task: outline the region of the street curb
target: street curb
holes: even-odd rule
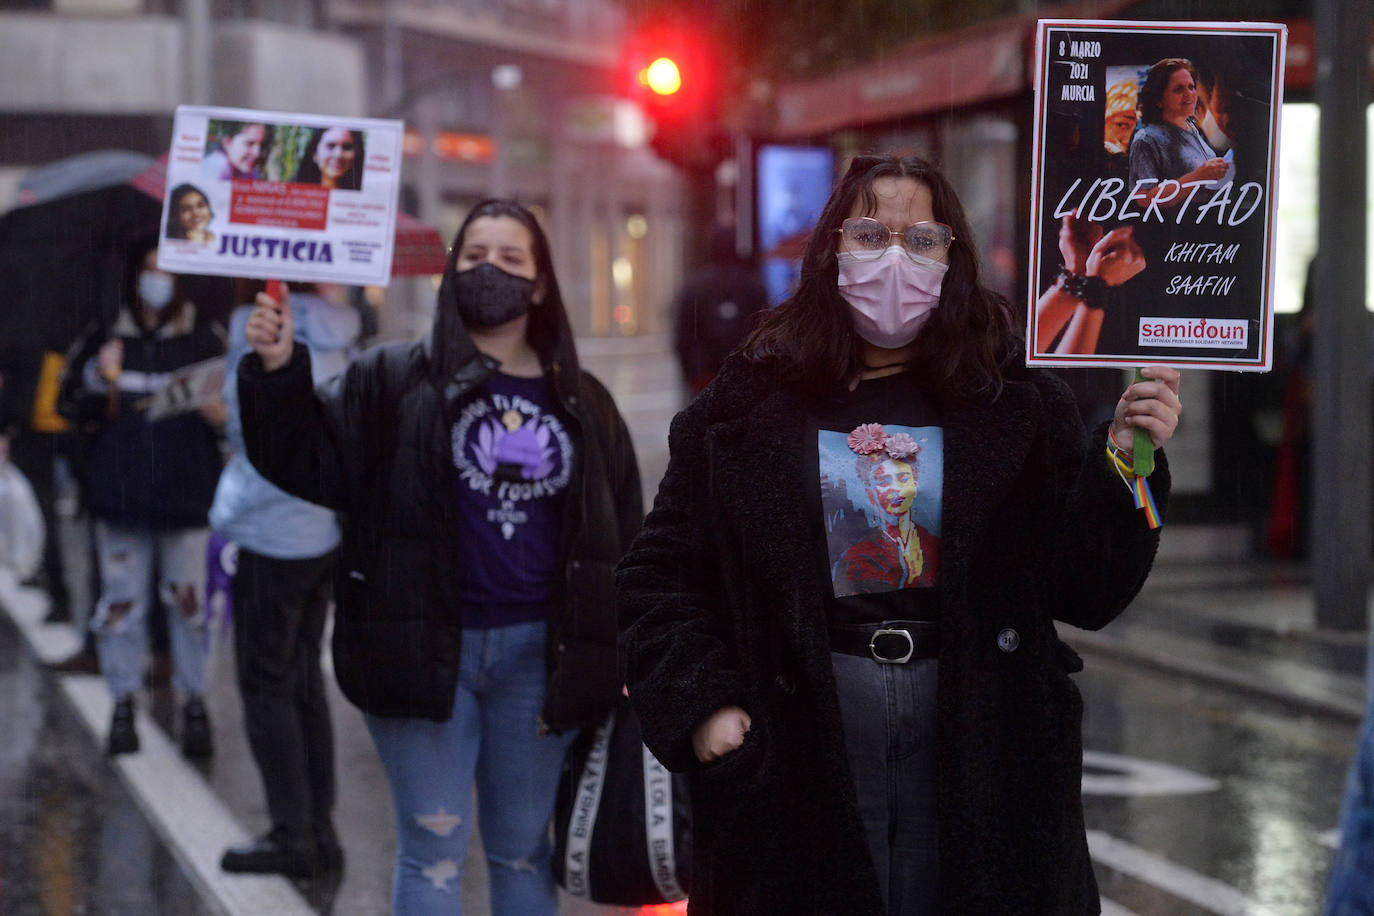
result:
[[[143,746],[138,753],[116,757],[107,761],[208,908],[226,916],[303,916],[316,912],[289,881],[279,876],[227,875],[218,866],[222,850],[250,839],[247,832],[196,770],[181,757],[176,745],[146,712],[137,712],[136,725]],[[55,661],[80,643],[67,626],[42,623],[47,603],[40,591],[17,586],[10,571],[0,568],[0,610],[9,617],[39,663]],[[108,691],[96,675],[56,674],[59,693],[100,750],[112,707]]]

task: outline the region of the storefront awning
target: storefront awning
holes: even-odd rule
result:
[[[1032,38],[1036,21],[1041,18],[1110,18],[1132,4],[1132,0],[1104,0],[1060,5],[909,43],[887,52],[881,60],[826,77],[780,86],[776,98],[775,135],[780,139],[795,139],[847,128],[1010,97],[1029,89],[1033,54]]]

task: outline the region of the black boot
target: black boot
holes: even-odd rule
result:
[[[284,826],[277,826],[263,836],[245,845],[230,848],[222,855],[221,868],[226,872],[264,874],[273,873],[302,878],[313,877],[321,872],[321,864],[314,836],[303,835]]]
[[[183,753],[189,758],[207,758],[213,754],[213,746],[211,729],[203,702],[199,697],[193,697],[187,701],[183,709],[183,720],[182,743]]]
[[[126,696],[115,701],[108,739],[107,752],[109,756],[137,752],[140,747],[139,739],[135,729],[133,700],[131,696]]]

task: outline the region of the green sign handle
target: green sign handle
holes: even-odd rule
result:
[[[1148,477],[1154,470],[1154,445],[1149,433],[1137,426],[1133,433],[1134,437],[1133,452],[1133,464],[1135,475],[1142,477]],[[1141,369],[1137,368],[1135,375],[1135,382],[1141,382],[1146,380]]]

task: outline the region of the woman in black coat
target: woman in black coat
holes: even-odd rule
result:
[[[1125,391],[1110,424],[1111,438],[1127,447],[1110,455],[1108,423],[1086,436],[1069,389],[1046,372],[1024,368],[1010,306],[980,284],[977,256],[962,207],[943,175],[917,158],[859,157],[834,190],[807,247],[798,292],[769,316],[701,396],[675,418],[670,434],[671,460],[654,507],[617,576],[628,688],[649,747],[668,768],[691,774],[695,840],[691,913],[707,914],[1098,913],[1081,809],[1081,700],[1070,676],[1082,663],[1056,636],[1054,619],[1094,629],[1108,623],[1139,591],[1159,540],[1127,486],[1132,434],[1138,427],[1163,446],[1176,428],[1178,372],[1159,366]],[[1150,483],[1159,506],[1167,498],[1168,472],[1162,453]]]
[[[474,207],[457,234],[439,290],[434,328],[426,341],[392,343],[367,351],[331,382],[312,390],[308,349],[292,342],[291,310],[262,295],[244,333],[254,350],[239,363],[240,406],[247,456],[266,478],[296,496],[339,510],[343,538],[335,592],[334,667],[344,694],[362,710],[392,790],[398,835],[392,910],[411,915],[460,913],[463,864],[474,825],[474,788],[495,911],[554,916],[558,905],[550,868],[549,822],[565,751],[579,728],[601,721],[620,696],[612,570],[643,519],[640,483],[629,433],[604,386],[579,368],[546,237],[530,211],[507,200],[487,200]]]

